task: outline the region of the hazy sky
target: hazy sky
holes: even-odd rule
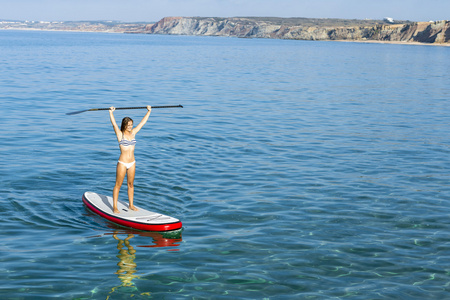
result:
[[[148,22],[157,21],[166,16],[198,16],[219,17],[254,16],[297,17],[375,19],[381,19],[385,17],[391,17],[398,20],[425,21],[450,19],[450,0],[307,0],[0,0],[0,19],[34,20],[51,21],[84,20],[114,20],[128,22],[144,21]]]

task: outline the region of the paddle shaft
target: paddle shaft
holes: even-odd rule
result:
[[[147,106],[142,106],[144,107],[123,107],[115,108],[115,110],[119,110],[136,109],[147,109]],[[151,106],[152,110],[154,108],[172,108],[183,107],[182,105],[178,105],[176,106]],[[89,111],[105,110],[109,110],[111,108],[99,108],[95,109],[90,109]]]
[[[94,108],[92,109],[91,109],[79,111],[68,113],[65,114],[68,115],[72,115],[81,113],[89,111],[97,111],[106,110],[110,110],[110,108]],[[142,106],[144,107],[123,107],[115,108],[115,110],[120,110],[139,109],[147,109],[147,106]],[[177,105],[175,106],[151,106],[152,110],[154,108],[179,108],[177,107],[183,108],[183,106],[181,105]]]

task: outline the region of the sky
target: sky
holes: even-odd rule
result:
[[[245,16],[288,17],[326,18],[361,19],[382,19],[387,16],[397,20],[425,21],[450,19],[450,0],[306,0],[0,0],[0,20],[59,21],[98,20],[112,20],[126,22],[154,22],[168,16],[230,17]]]

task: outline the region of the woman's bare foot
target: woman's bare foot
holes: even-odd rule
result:
[[[121,212],[115,207],[114,206],[113,211],[114,213],[118,214]]]
[[[130,209],[134,211],[138,211],[138,209],[137,208],[133,206],[129,206],[129,210]]]

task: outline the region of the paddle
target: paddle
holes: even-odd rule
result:
[[[90,109],[66,113],[66,115],[73,115],[78,114],[89,111],[97,111],[104,110],[108,110],[111,108],[92,108],[94,109]],[[177,105],[175,106],[151,106],[152,109],[157,108],[179,108],[177,107],[183,108],[183,106],[181,105]],[[114,108],[117,110],[136,109],[147,109],[146,105],[145,107],[130,107]]]

